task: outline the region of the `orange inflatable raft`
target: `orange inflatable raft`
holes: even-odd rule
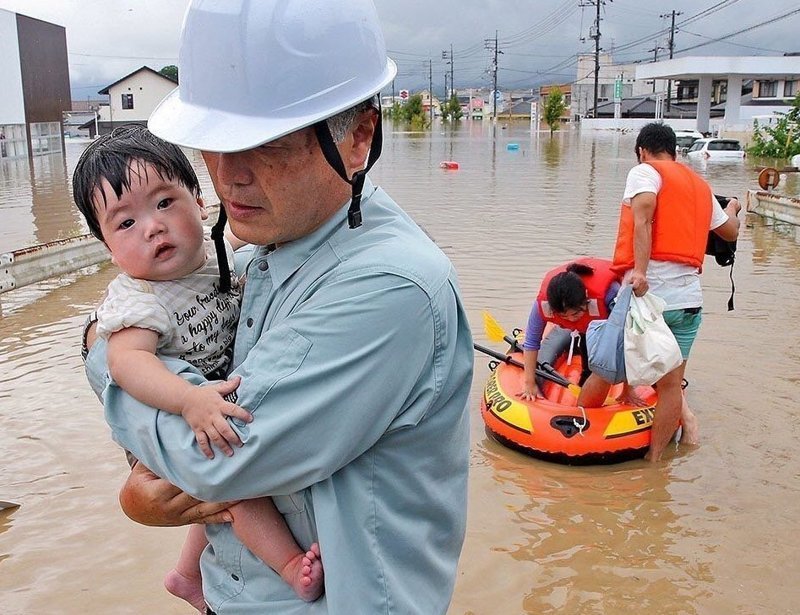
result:
[[[653,413],[657,397],[655,390],[650,387],[637,387],[636,393],[647,405],[638,407],[613,401],[621,392],[622,384],[612,387],[607,405],[593,408],[579,408],[574,392],[558,384],[538,377],[537,382],[544,397],[529,401],[521,400],[517,395],[523,388],[523,369],[517,365],[496,361],[489,363],[492,371],[487,381],[481,401],[481,413],[487,429],[493,437],[506,446],[549,461],[576,465],[614,463],[642,457],[649,447]],[[569,332],[556,327],[544,339],[538,357],[540,364],[548,364],[571,382],[578,382],[582,370],[580,353],[576,353],[568,365],[566,354],[570,341]],[[524,356],[518,352],[511,352],[509,356],[521,364]]]

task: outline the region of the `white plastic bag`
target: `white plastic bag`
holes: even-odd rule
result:
[[[627,382],[633,386],[654,384],[665,375],[679,366],[682,361],[681,351],[675,338],[664,320],[662,314],[666,303],[662,299],[648,292],[642,297],[633,296],[626,319],[624,333],[624,353]]]

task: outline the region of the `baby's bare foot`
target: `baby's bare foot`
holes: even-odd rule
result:
[[[202,589],[202,581],[200,576],[188,576],[173,568],[165,577],[164,584],[166,589],[175,596],[184,600],[190,604],[201,613],[206,613],[206,606]]]
[[[281,572],[282,578],[292,587],[299,597],[305,601],[310,602],[317,600],[324,593],[324,573],[320,556],[319,544],[314,543],[307,552],[299,554],[288,562]]]

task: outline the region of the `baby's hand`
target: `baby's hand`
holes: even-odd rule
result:
[[[227,456],[233,456],[232,446],[242,447],[240,439],[227,421],[225,417],[233,417],[249,423],[253,420],[251,414],[244,409],[225,400],[224,396],[234,391],[240,383],[240,378],[236,377],[228,381],[202,386],[192,386],[190,390],[185,397],[181,414],[195,433],[198,444],[205,455],[210,459],[214,458],[211,442]]]

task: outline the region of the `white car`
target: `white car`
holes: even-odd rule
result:
[[[688,158],[696,160],[740,160],[745,157],[745,153],[739,141],[734,139],[714,138],[703,138],[697,140],[689,149],[686,154]]]
[[[686,151],[699,139],[703,138],[703,134],[697,131],[691,130],[681,130],[679,129],[674,131],[676,136],[676,143],[678,151]]]

